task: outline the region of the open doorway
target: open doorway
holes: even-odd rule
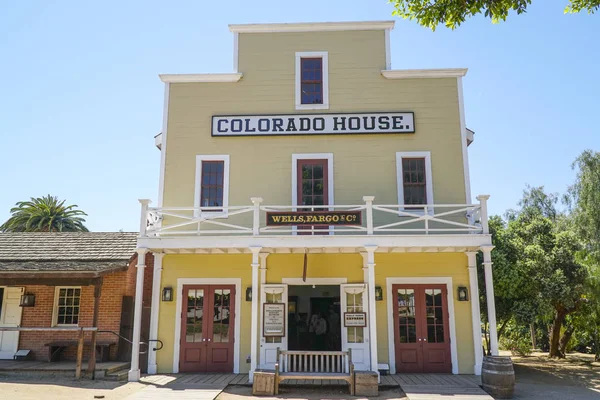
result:
[[[337,351],[341,349],[340,285],[288,285],[288,349],[293,350],[308,350]]]

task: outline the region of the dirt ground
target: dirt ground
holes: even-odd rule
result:
[[[41,400],[83,400],[101,398],[108,400],[120,400],[143,389],[146,385],[135,382],[114,382],[98,380],[94,381],[86,379],[79,381],[63,375],[44,375],[26,373],[18,375],[8,374],[0,374],[0,400]]]
[[[515,399],[524,400],[534,399],[555,400],[577,400],[600,399],[600,362],[594,362],[594,355],[575,353],[568,354],[566,359],[551,359],[547,357],[547,353],[534,353],[530,356],[524,357],[513,356],[517,384],[515,391]]]

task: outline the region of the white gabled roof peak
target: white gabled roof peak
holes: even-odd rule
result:
[[[277,23],[255,24],[229,24],[230,31],[236,33],[254,33],[277,32],[307,32],[330,31],[370,30],[390,30],[394,28],[395,21],[391,20],[384,21],[358,21],[336,22],[321,22],[299,23]]]

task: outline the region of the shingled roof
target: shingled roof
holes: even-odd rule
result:
[[[71,271],[100,273],[105,272],[126,266],[135,252],[138,232],[50,232],[48,233],[0,233],[0,272],[67,272]]]

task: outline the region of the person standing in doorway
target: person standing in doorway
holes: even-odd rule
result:
[[[313,313],[310,318],[308,331],[309,332],[308,337],[308,346],[306,350],[314,349],[316,345],[316,331],[318,324],[318,317],[319,319],[318,313]]]
[[[326,350],[327,346],[327,334],[326,336],[327,330],[327,323],[321,312],[317,312],[317,323],[315,331],[316,337],[316,346],[317,350]]]
[[[329,305],[329,312],[327,321],[328,325],[329,346],[329,350],[337,351],[341,350],[341,323],[340,316],[333,305]]]

